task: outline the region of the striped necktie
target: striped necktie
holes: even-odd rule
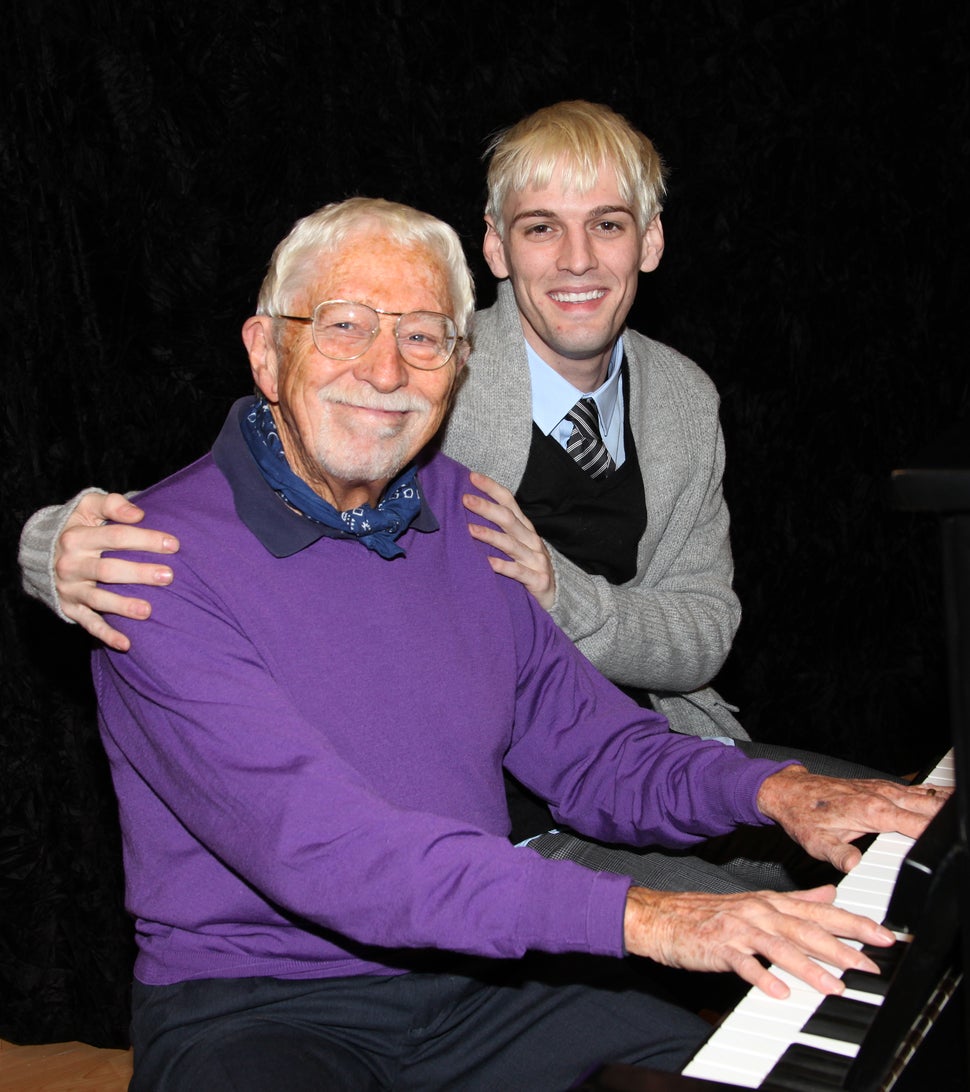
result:
[[[614,460],[610,455],[603,441],[599,430],[597,409],[593,399],[583,397],[565,417],[573,423],[573,430],[567,442],[566,451],[582,469],[594,479],[599,478],[611,473],[616,469]]]

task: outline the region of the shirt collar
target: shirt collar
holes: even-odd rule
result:
[[[580,392],[540,357],[526,341],[526,353],[531,377],[533,421],[545,435],[549,435],[573,408],[580,397],[591,397],[597,406],[603,432],[609,429],[618,404],[620,389],[621,362],[623,353],[621,336],[614,345],[609,362],[606,381],[594,392]]]
[[[250,397],[235,402],[212,449],[214,461],[231,486],[237,516],[274,557],[281,558],[295,554],[316,542],[322,537],[352,539],[353,537],[310,520],[290,508],[266,482],[246,444],[241,432],[241,420],[256,401]],[[422,494],[422,507],[410,528],[425,533],[437,531],[440,527],[426,499]]]

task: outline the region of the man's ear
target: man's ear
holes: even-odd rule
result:
[[[242,328],[242,338],[249,357],[252,373],[256,385],[270,403],[276,404],[279,400],[277,383],[278,375],[278,360],[273,333],[273,320],[270,316],[256,315],[246,320]]]
[[[483,245],[483,254],[490,269],[496,278],[502,279],[509,276],[509,271],[505,260],[504,243],[491,217],[485,216],[486,230]]]
[[[456,352],[456,378],[460,375],[466,364],[472,350],[470,342],[466,337],[459,346]]]
[[[652,272],[658,267],[664,251],[664,234],[661,220],[658,213],[648,224],[641,243],[641,257],[640,272]]]

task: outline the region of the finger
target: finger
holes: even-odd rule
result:
[[[65,610],[65,614],[71,617],[92,636],[114,650],[121,652],[127,652],[130,647],[130,641],[128,637],[116,630],[99,615],[85,608],[79,608],[74,615]]]
[[[120,494],[104,494],[92,492],[84,495],[74,508],[67,520],[67,526],[96,526],[112,518],[110,512],[125,513],[128,506],[135,507]]]
[[[821,933],[814,934],[827,942],[837,937],[845,938],[879,946],[888,946],[895,942],[895,934],[884,926],[863,915],[854,913],[831,904],[837,890],[834,885],[829,884],[814,888],[782,893],[767,891],[755,894],[771,904],[782,915],[788,918],[781,931],[783,935],[800,940],[799,932],[802,924]],[[790,906],[793,899],[801,905],[797,907]]]
[[[121,494],[117,493],[111,493],[103,498],[102,510],[104,519],[127,524],[132,524],[142,521],[145,512]]]
[[[905,788],[900,795],[894,795],[894,799],[887,799],[887,795],[880,794],[873,802],[869,812],[870,824],[868,829],[874,831],[896,831],[910,837],[917,838],[924,830],[928,821],[938,812],[945,802],[946,796],[938,792],[931,795],[925,792],[915,792]]]
[[[769,970],[759,959],[752,955],[737,953],[737,959],[728,961],[730,969],[742,979],[771,997],[782,1000],[788,997],[791,991],[789,987]]]
[[[97,595],[97,583],[110,584],[135,584],[151,586],[168,586],[174,579],[173,571],[169,566],[151,562],[135,563],[117,557],[66,553],[54,562],[55,591],[62,603],[80,603],[93,609],[99,609],[93,597]]]
[[[102,584],[129,584],[153,586],[166,586],[172,583],[174,577],[173,570],[168,566],[152,562],[134,562],[111,556],[95,559],[91,567],[93,580]]]
[[[514,496],[509,490],[483,475],[475,474],[472,478],[477,478],[488,485],[490,490],[489,494],[500,512],[515,525],[524,528],[528,535],[538,540],[539,536],[532,521],[525,515]],[[487,507],[490,503],[482,498],[478,498],[480,504]],[[468,497],[475,497],[475,494],[469,494]]]
[[[70,606],[64,605],[63,610],[68,615],[71,609],[77,612],[90,611],[100,615],[108,614],[135,620],[146,620],[151,614],[152,608],[149,602],[141,598],[122,596],[99,587],[85,587],[83,596],[78,596],[69,600]]]
[[[129,550],[135,552],[169,554],[177,552],[179,545],[177,538],[164,532],[117,524],[91,526],[76,526],[65,529],[57,544],[58,563],[63,561],[69,569],[82,556],[97,555],[105,551]]]
[[[834,884],[827,884],[812,888],[804,889],[784,893],[790,898],[805,902],[814,902],[831,904],[834,900],[837,889]]]
[[[506,507],[486,500],[476,494],[465,494],[462,499],[465,507],[483,518],[507,531],[512,530],[518,523],[514,514]]]
[[[831,842],[823,840],[823,848],[821,852],[813,854],[820,859],[827,860],[837,869],[844,873],[848,873],[859,864],[862,858],[862,853],[856,846],[849,842],[832,838]]]
[[[895,943],[896,937],[892,931],[868,917],[854,913],[833,905],[826,905],[803,899],[799,909],[782,903],[782,913],[786,918],[776,931],[811,953],[843,967],[862,967],[867,960],[858,949],[844,944],[843,940],[856,941],[864,945],[887,947]],[[790,897],[798,898],[800,893],[791,893]]]
[[[794,945],[779,937],[772,937],[765,943],[763,953],[775,968],[783,970],[823,994],[842,994],[845,988],[838,974]],[[828,960],[834,968],[845,968],[842,961]],[[842,944],[849,952],[855,951]],[[764,989],[764,985],[759,982],[759,988]]]
[[[534,548],[538,546],[540,540],[531,523],[515,509],[491,502],[475,494],[467,494],[462,497],[465,508],[524,542],[531,543]]]
[[[471,523],[468,528],[474,538],[501,551],[509,556],[518,560],[524,560],[532,553],[524,542],[509,532]]]
[[[934,816],[952,794],[952,789],[930,785],[922,786],[907,787],[903,790],[905,794],[899,805],[918,814]]]
[[[511,504],[518,507],[512,492],[486,475],[473,470],[470,474],[470,480],[475,487],[485,493],[498,503],[504,506]]]
[[[109,544],[102,549],[114,551],[121,550],[129,551],[168,554],[177,552],[180,545],[176,537],[166,532],[134,527],[127,525],[105,525],[101,530]]]
[[[489,555],[488,562],[495,573],[515,580],[523,585],[544,609],[551,610],[555,600],[555,583],[544,570],[539,571],[517,562],[509,561]]]
[[[533,570],[517,562],[508,561],[494,557],[489,557],[489,562],[493,571],[500,575],[514,579],[523,584],[535,594],[538,583],[538,574]]]

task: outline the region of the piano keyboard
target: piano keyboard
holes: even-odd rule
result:
[[[792,989],[789,998],[776,1001],[753,986],[682,1072],[684,1076],[716,1080],[744,1088],[760,1088],[783,1053],[795,1043],[850,1057],[857,1055],[859,1044],[825,1036],[823,1020],[814,1020],[823,1026],[810,1033],[802,1029],[823,1005],[840,1010],[840,1018],[850,1018],[854,1005],[880,1005],[883,999],[864,985],[865,977],[845,972],[846,990],[840,998],[828,998],[781,969],[773,967],[772,971]],[[855,868],[838,884],[835,905],[880,922],[884,919],[902,861],[915,841],[897,833],[878,835]],[[951,750],[921,783],[946,787],[954,786],[954,756]],[[860,977],[862,989],[849,988],[850,977],[854,986]]]

